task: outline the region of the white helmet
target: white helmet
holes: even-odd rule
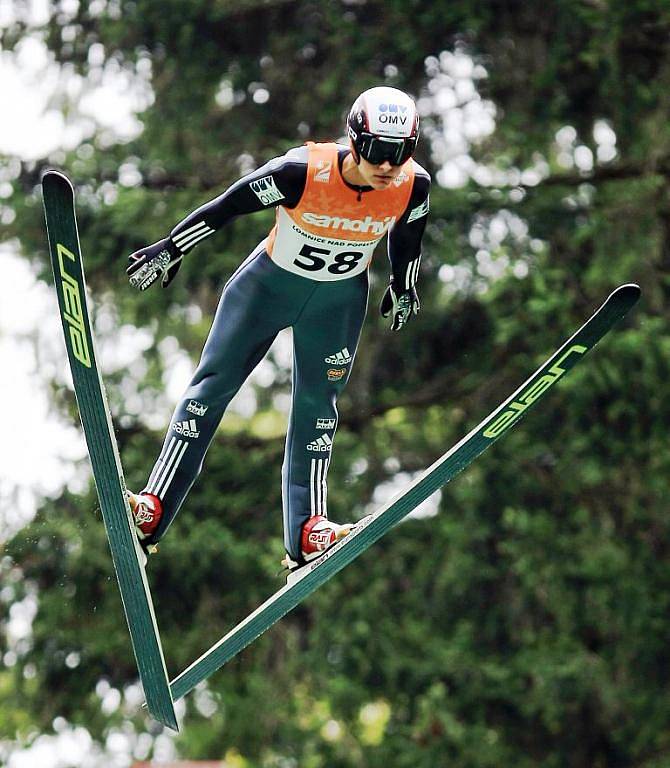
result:
[[[393,165],[402,165],[414,154],[419,134],[419,118],[414,101],[404,92],[391,87],[382,86],[368,89],[357,98],[350,111],[347,121],[347,132],[352,141],[354,150],[354,158],[358,163],[362,157],[376,166],[387,160]]]

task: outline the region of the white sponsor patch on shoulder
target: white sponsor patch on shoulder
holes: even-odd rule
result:
[[[268,205],[272,203],[277,202],[285,197],[277,187],[272,174],[255,181],[250,182],[250,187],[254,193],[264,205]]]
[[[429,211],[429,196],[425,201],[415,208],[411,210],[407,220],[407,224],[422,217],[427,215]]]

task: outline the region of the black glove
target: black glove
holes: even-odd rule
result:
[[[135,252],[128,257],[130,265],[126,270],[131,286],[143,291],[150,287],[160,276],[163,288],[170,284],[179,270],[183,256],[168,237]]]
[[[392,316],[391,330],[398,331],[407,323],[412,314],[418,314],[420,307],[419,299],[416,291],[414,287],[397,292],[392,281],[386,291],[380,304],[380,312],[383,317]]]

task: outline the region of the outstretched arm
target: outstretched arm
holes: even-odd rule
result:
[[[169,236],[132,254],[129,258],[130,265],[127,271],[131,285],[144,291],[160,278],[163,287],[167,287],[173,280],[181,264],[181,260],[192,248],[238,216],[281,205],[291,208],[297,204],[305,187],[307,170],[307,152],[305,146],[291,150],[281,157],[275,158],[260,168],[237,181],[222,194],[200,207],[183,219],[171,232]]]
[[[197,209],[180,222],[170,233],[170,238],[183,255],[189,251],[197,244],[240,215],[248,214],[279,205],[291,208],[297,204],[305,187],[307,171],[307,154],[306,147],[300,147],[290,151],[282,156],[271,160],[260,168],[237,181],[222,194]]]

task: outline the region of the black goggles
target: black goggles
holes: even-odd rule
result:
[[[415,137],[407,138],[395,138],[374,136],[363,132],[357,144],[357,148],[361,156],[372,165],[379,165],[386,161],[395,166],[402,165],[410,159],[414,153],[417,141]]]

